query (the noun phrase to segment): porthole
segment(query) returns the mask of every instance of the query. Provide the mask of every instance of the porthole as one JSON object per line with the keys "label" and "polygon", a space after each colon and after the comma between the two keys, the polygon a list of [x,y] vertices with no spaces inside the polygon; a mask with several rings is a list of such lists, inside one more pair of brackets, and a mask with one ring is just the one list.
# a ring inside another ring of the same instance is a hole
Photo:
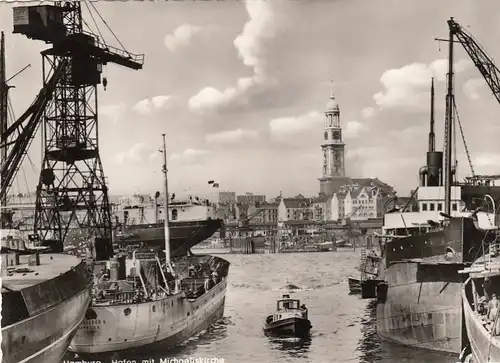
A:
{"label": "porthole", "polygon": [[92,309],[88,309],[86,312],[85,317],[86,319],[91,320],[96,319],[97,317],[97,313]]}

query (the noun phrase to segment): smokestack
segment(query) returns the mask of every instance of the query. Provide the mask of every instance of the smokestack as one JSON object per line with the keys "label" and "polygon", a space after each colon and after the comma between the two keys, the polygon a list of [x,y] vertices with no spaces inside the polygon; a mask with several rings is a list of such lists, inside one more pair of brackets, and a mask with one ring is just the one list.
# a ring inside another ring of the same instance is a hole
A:
{"label": "smokestack", "polygon": [[435,122],[434,111],[434,78],[433,76],[431,83],[431,103],[430,118],[430,122],[429,143],[429,150],[427,151],[431,152],[435,151],[435,139],[434,126]]}
{"label": "smokestack", "polygon": [[[432,78],[431,85],[431,104],[430,121],[429,144],[429,149],[427,153],[427,163],[425,167],[421,168],[420,173],[421,183],[420,181],[421,186],[432,187],[441,185],[443,162],[443,153],[441,152],[435,151],[435,138],[434,127],[435,123],[434,110],[434,78]],[[426,183],[423,182],[426,180]]]}

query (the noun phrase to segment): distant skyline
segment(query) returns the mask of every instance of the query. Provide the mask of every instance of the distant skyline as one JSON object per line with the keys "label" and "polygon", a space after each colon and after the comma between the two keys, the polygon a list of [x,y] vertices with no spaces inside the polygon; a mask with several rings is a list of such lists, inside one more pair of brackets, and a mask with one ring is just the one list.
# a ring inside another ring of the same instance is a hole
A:
{"label": "distant skyline", "polygon": [[[425,2],[416,0],[288,1],[253,1],[246,2],[227,1],[111,2],[94,2],[95,6],[128,51],[145,54],[144,70],[134,71],[114,65],[103,66],[108,82],[107,91],[99,86],[100,146],[104,169],[112,195],[140,193],[151,194],[162,189],[161,133],[167,133],[170,190],[180,194],[212,194],[221,191],[250,192],[270,196],[318,195],[322,166],[321,147],[325,107],[331,92],[331,82],[340,107],[346,145],[346,174],[353,177],[376,177],[393,186],[402,197],[418,185],[418,168],[424,164],[429,124],[429,89],[432,76],[436,77],[436,148],[442,149],[447,46],[433,40],[437,37],[447,37],[449,16],[468,29],[494,60],[500,63],[500,50],[495,44],[500,29],[500,2],[493,0],[440,0]],[[456,99],[460,118],[476,173],[500,173],[500,152],[497,141],[500,124],[495,118],[500,108],[483,79],[458,43],[456,49]],[[1,3],[0,20],[6,39],[8,78],[27,64],[32,66],[9,83],[16,87],[9,92],[17,117],[24,112],[41,88],[41,52],[47,44],[12,33],[12,4]],[[35,189],[39,172],[26,163],[11,193]],[[457,148],[460,177],[470,173],[460,133],[457,129]],[[29,156],[38,168],[41,157],[39,136],[33,144]],[[116,41],[104,24],[96,20],[105,40],[116,47]],[[216,180],[221,188],[210,188],[207,180]],[[91,19],[85,10],[83,15],[96,32]]]}

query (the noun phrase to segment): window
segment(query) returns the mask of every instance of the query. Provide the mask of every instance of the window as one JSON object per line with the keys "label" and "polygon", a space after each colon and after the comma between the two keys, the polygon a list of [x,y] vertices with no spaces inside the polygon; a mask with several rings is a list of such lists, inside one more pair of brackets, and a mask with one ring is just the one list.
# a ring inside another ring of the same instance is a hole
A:
{"label": "window", "polygon": [[421,208],[422,206],[422,211],[427,211],[427,203],[422,203]]}
{"label": "window", "polygon": [[437,209],[438,211],[442,211],[442,203],[438,203],[437,205]]}
{"label": "window", "polygon": [[457,203],[453,203],[452,205],[452,209],[453,211],[457,211]]}
{"label": "window", "polygon": [[177,220],[178,214],[178,213],[177,209],[173,209],[172,212],[172,220]]}
{"label": "window", "polygon": [[429,203],[430,211],[434,211],[435,209],[435,203]]}

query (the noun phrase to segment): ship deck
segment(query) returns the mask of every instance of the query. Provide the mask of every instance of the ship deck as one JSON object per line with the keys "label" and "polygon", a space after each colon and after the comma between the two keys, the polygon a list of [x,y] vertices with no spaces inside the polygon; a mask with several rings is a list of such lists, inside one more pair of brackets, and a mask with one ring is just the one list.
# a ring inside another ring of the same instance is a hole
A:
{"label": "ship deck", "polygon": [[30,255],[23,255],[19,256],[19,260],[20,264],[15,266],[9,266],[7,269],[8,273],[1,276],[2,282],[2,291],[8,290],[13,291],[17,291],[38,284],[44,281],[52,279],[66,272],[80,263],[81,259],[73,255],[61,254],[40,254],[40,265],[29,266],[28,261]]}

